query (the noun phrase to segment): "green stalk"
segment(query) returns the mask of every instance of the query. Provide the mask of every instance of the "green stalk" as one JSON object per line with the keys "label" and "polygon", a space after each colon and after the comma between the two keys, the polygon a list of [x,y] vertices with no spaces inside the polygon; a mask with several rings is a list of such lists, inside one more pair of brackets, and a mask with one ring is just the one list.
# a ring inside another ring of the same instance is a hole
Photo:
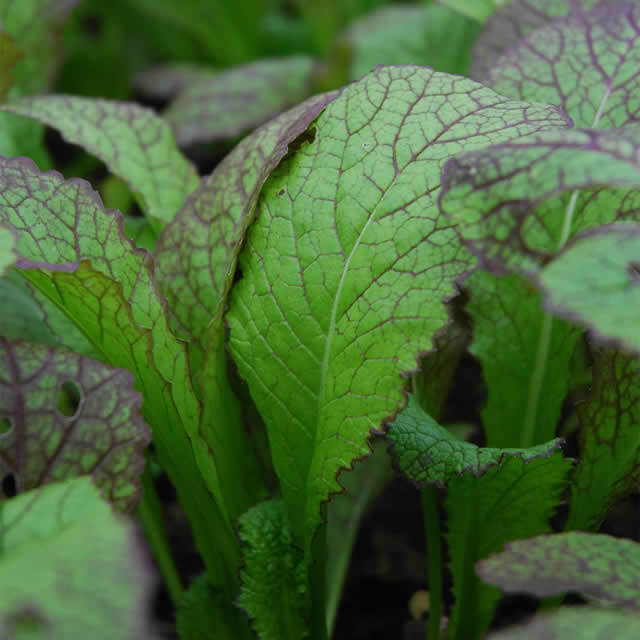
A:
{"label": "green stalk", "polygon": [[426,540],[429,596],[429,621],[427,629],[427,640],[436,640],[440,639],[440,623],[442,612],[442,566],[439,511],[438,506],[438,493],[436,487],[428,487],[421,490],[421,496]]}
{"label": "green stalk", "polygon": [[138,513],[146,539],[151,549],[154,558],[166,585],[173,604],[177,607],[182,598],[183,590],[183,585],[174,562],[169,546],[166,531],[164,524],[161,504],[154,487],[148,462],[141,478],[143,490],[142,498],[138,509]]}
{"label": "green stalk", "polygon": [[309,579],[311,598],[312,622],[312,640],[328,640],[327,615],[326,605],[327,583],[326,565],[327,549],[327,526],[325,521],[319,528],[312,541],[311,548],[310,574]]}

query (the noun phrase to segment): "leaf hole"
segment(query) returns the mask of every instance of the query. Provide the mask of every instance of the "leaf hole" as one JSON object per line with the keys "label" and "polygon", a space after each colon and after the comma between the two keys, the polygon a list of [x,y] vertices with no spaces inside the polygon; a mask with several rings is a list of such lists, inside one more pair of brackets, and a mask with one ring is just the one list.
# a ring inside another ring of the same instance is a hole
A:
{"label": "leaf hole", "polygon": [[15,497],[17,494],[17,484],[15,474],[12,472],[8,472],[2,480],[2,485],[1,490],[5,497],[9,499]]}
{"label": "leaf hole", "polygon": [[57,411],[65,417],[76,417],[79,411],[82,399],[82,393],[78,385],[72,381],[64,381],[61,386],[58,397]]}
{"label": "leaf hole", "polygon": [[0,438],[9,435],[13,428],[13,422],[10,418],[6,417],[2,417],[0,420]]}

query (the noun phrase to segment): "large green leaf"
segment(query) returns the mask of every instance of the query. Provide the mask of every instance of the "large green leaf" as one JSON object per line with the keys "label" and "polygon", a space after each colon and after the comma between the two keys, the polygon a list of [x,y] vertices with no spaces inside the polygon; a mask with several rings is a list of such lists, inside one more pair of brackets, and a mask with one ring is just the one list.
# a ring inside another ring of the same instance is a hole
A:
{"label": "large green leaf", "polygon": [[8,269],[14,264],[17,258],[15,249],[16,239],[13,231],[3,225],[0,225],[0,276],[3,276]]}
{"label": "large green leaf", "polygon": [[454,639],[477,638],[488,627],[500,593],[481,584],[471,570],[475,562],[500,549],[507,540],[549,531],[548,521],[560,499],[570,464],[562,456],[559,439],[528,449],[483,448],[458,439],[419,408],[411,397],[408,407],[398,417],[390,429],[388,436],[393,443],[392,452],[398,468],[418,486],[446,485],[448,490],[445,504],[448,517],[448,544],[456,603],[450,617],[448,637]]}
{"label": "large green leaf", "polygon": [[588,598],[609,606],[615,606],[631,611],[640,611],[640,544],[629,540],[620,539],[605,535],[580,532],[569,532],[516,541],[506,545],[505,550],[488,558],[477,565],[477,571],[483,580],[498,586],[509,593],[524,592],[541,597],[560,595],[569,592],[577,592]]}
{"label": "large green leaf", "polygon": [[264,60],[219,72],[211,72],[209,77],[200,79],[188,85],[169,106],[164,115],[174,132],[178,143],[185,146],[195,142],[206,142],[234,137],[245,132],[266,121],[285,109],[305,99],[311,92],[311,76],[316,62],[308,56],[294,56],[289,58],[279,58]]}
{"label": "large green leaf", "polygon": [[57,129],[67,141],[80,146],[103,161],[112,172],[123,179],[137,196],[144,211],[159,225],[169,223],[182,206],[186,198],[199,184],[198,175],[193,167],[177,148],[172,134],[167,124],[151,110],[135,104],[74,96],[51,95],[26,98],[1,107],[3,111],[30,118]]}
{"label": "large green leaf", "polygon": [[446,8],[432,4],[427,7],[412,5],[394,5],[379,8],[354,22],[343,36],[350,49],[351,55],[349,77],[355,81],[380,64],[390,65],[411,64],[430,66],[439,71],[454,73],[465,73],[470,57],[470,46],[478,27],[476,23]]}
{"label": "large green leaf", "polygon": [[253,621],[253,625],[260,639],[299,640],[308,637],[307,625],[309,598],[303,552],[294,543],[283,502],[278,499],[259,503],[240,518],[240,537],[243,543],[242,589],[237,604],[248,612]]}
{"label": "large green leaf", "polygon": [[8,422],[9,430],[0,435],[0,479],[12,473],[18,492],[27,491],[46,483],[60,481],[74,476],[91,474],[105,497],[122,510],[134,508],[140,498],[140,475],[144,466],[144,449],[150,440],[150,433],[140,416],[141,397],[133,389],[133,378],[128,371],[119,370],[62,349],[26,343],[11,343],[0,337],[0,418]]}
{"label": "large green leaf", "polygon": [[575,607],[573,608],[562,608],[552,613],[538,616],[526,623],[490,635],[489,640],[539,640],[543,638],[547,640],[565,640],[572,637],[584,640],[635,640],[640,632],[640,616],[634,614],[602,608],[588,607]]}
{"label": "large green leaf", "polygon": [[552,108],[509,101],[473,81],[416,67],[382,67],[349,87],[325,109],[308,132],[308,141],[282,162],[265,185],[240,263],[244,278],[233,288],[230,314],[232,353],[267,425],[274,460],[295,535],[309,544],[312,533],[322,520],[320,504],[339,489],[336,473],[370,451],[367,442],[371,432],[400,410],[405,403],[403,375],[416,368],[416,356],[432,347],[432,338],[448,321],[444,300],[454,295],[454,279],[469,269],[469,256],[461,249],[451,226],[439,215],[436,205],[442,166],[451,154],[548,127],[565,126],[564,117]]}
{"label": "large green leaf", "polygon": [[151,636],[149,613],[149,594],[152,584],[150,571],[138,543],[132,525],[116,517],[108,504],[103,501],[89,478],[77,478],[26,493],[0,505],[0,590],[3,595],[0,605],[0,636],[4,638],[30,638],[37,640],[60,638],[67,640],[137,640]]}
{"label": "large green leaf", "polygon": [[[227,563],[229,589],[237,582],[237,571],[232,565],[239,560],[230,522],[252,504],[260,490],[236,462],[241,459],[247,470],[251,468],[251,452],[243,434],[219,418],[214,422],[203,423],[200,403],[192,387],[185,344],[173,336],[168,327],[163,300],[157,291],[150,271],[149,254],[134,248],[122,233],[120,214],[104,210],[99,198],[86,182],[78,180],[65,181],[56,172],[42,173],[27,159],[2,159],[0,163],[0,220],[17,231],[20,270],[30,283],[53,301],[84,333],[109,364],[131,370],[136,378],[136,388],[144,394],[143,413],[152,430],[161,463],[169,474],[192,521],[199,544],[214,578],[216,563]],[[214,529],[223,537],[227,531],[229,548],[220,554],[219,543],[209,534]],[[217,499],[217,504],[205,488],[205,484]]]}
{"label": "large green leaf", "polygon": [[595,350],[593,366],[593,381],[588,398],[577,407],[580,421],[580,459],[573,478],[572,494],[567,529],[597,529],[607,510],[618,497],[638,488],[640,484],[640,383],[638,359],[618,351],[599,347],[591,347]]}

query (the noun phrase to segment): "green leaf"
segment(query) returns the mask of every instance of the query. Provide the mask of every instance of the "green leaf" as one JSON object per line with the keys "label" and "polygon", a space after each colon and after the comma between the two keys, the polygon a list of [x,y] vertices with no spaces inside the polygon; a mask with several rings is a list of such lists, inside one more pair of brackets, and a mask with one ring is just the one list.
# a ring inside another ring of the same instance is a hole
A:
{"label": "green leaf", "polygon": [[172,128],[179,144],[185,146],[197,142],[204,142],[232,138],[249,130],[273,117],[285,109],[305,99],[311,92],[311,76],[316,62],[308,56],[294,56],[287,58],[277,58],[259,61],[220,72],[211,72],[208,77],[204,77],[187,85],[165,112],[164,116]]}
{"label": "green leaf", "polygon": [[[193,525],[197,540],[213,579],[221,561],[229,572],[224,579],[230,590],[237,581],[238,550],[231,528],[232,519],[253,503],[261,490],[244,478],[245,470],[237,465],[240,459],[250,468],[251,452],[242,432],[222,420],[203,424],[200,402],[193,389],[189,373],[186,345],[169,331],[163,301],[155,287],[148,254],[134,248],[122,233],[120,214],[104,210],[99,198],[86,182],[78,180],[65,181],[55,172],[43,174],[27,159],[0,159],[0,220],[17,231],[20,273],[65,313],[84,333],[109,364],[132,371],[136,377],[136,388],[142,392],[144,418],[151,426],[160,461],[169,474]],[[226,538],[228,547],[220,554],[221,538],[212,537],[211,530]],[[207,491],[207,487],[216,496],[217,504]]]}
{"label": "green leaf", "polygon": [[268,428],[273,457],[295,535],[309,545],[312,533],[322,520],[321,503],[340,488],[335,475],[357,458],[369,454],[369,434],[401,409],[405,402],[403,375],[416,369],[416,356],[431,348],[433,335],[449,322],[444,301],[454,295],[454,280],[469,268],[470,260],[458,244],[453,228],[438,214],[436,203],[442,166],[451,154],[547,127],[562,126],[565,118],[552,108],[514,103],[471,81],[417,67],[382,67],[346,89],[318,118],[301,147],[282,162],[263,187],[256,223],[251,227],[240,263],[244,278],[233,288],[229,319],[232,353]]}
{"label": "green leaf", "polygon": [[569,323],[558,320],[553,323],[549,337],[548,354],[544,369],[539,370],[534,387],[531,382],[538,360],[538,338],[546,321],[539,292],[521,277],[514,274],[498,277],[485,271],[478,271],[465,283],[470,291],[470,301],[467,307],[473,321],[473,341],[469,351],[481,361],[488,390],[488,402],[481,412],[488,445],[497,447],[522,446],[546,442],[555,436],[563,404],[568,392],[570,362],[581,332]]}
{"label": "green leaf", "polygon": [[144,467],[144,450],[150,439],[150,432],[140,417],[141,396],[133,390],[133,376],[127,371],[119,370],[61,349],[26,343],[11,343],[0,337],[0,415],[9,425],[9,431],[0,435],[0,478],[13,474],[18,493],[79,475],[92,475],[103,496],[122,510],[131,510],[140,500],[140,475]]}
{"label": "green leaf", "polygon": [[489,16],[479,37],[474,40],[472,52],[472,64],[470,72],[471,77],[482,82],[490,73],[498,57],[504,52],[537,29],[558,18],[566,17],[576,5],[585,10],[589,10],[598,4],[601,0],[512,0],[505,3]]}
{"label": "green leaf", "polygon": [[186,198],[199,184],[198,175],[193,167],[177,148],[172,134],[167,124],[150,109],[130,103],[84,98],[76,96],[51,95],[22,99],[9,105],[2,105],[3,111],[36,120],[59,131],[65,140],[78,145],[104,162],[111,171],[126,182],[139,199],[142,208],[159,226],[168,223],[182,206]]}
{"label": "green leaf", "polygon": [[23,55],[19,48],[16,46],[15,41],[10,34],[0,32],[0,101],[5,101],[9,90],[12,86],[14,82],[12,71],[15,65]]}
{"label": "green leaf", "polygon": [[181,640],[211,640],[215,629],[215,640],[236,640],[246,634],[246,615],[233,604],[229,602],[224,593],[216,590],[211,584],[206,573],[199,576],[193,583],[185,594],[176,612],[176,629]]}
{"label": "green leaf", "polygon": [[131,524],[116,517],[107,503],[101,500],[96,489],[89,478],[77,478],[26,493],[0,505],[0,591],[4,594],[0,603],[0,636],[10,638],[63,638],[67,640],[83,640],[90,637],[102,640],[135,640],[151,636],[148,601],[152,584],[150,572]]}
{"label": "green leaf", "polygon": [[470,45],[478,29],[478,24],[444,7],[432,4],[427,7],[394,5],[382,7],[354,22],[348,29],[343,37],[351,50],[350,78],[356,81],[379,64],[391,65],[410,64],[430,66],[439,71],[462,73],[466,71],[470,58]]}
{"label": "green leaf", "polygon": [[306,584],[306,574],[302,550],[295,545],[289,526],[284,505],[281,500],[270,500],[253,507],[239,519],[240,537],[244,545],[243,555],[242,588],[237,604],[246,610],[253,620],[254,627],[261,640],[270,640],[274,638],[285,640],[297,640],[307,637],[307,628],[305,617],[308,612],[308,594]]}
{"label": "green leaf", "polygon": [[543,638],[547,640],[565,640],[569,638],[579,638],[583,640],[635,640],[640,632],[640,616],[624,612],[592,607],[574,607],[572,608],[562,608],[552,613],[535,617],[532,621],[490,635],[488,640],[539,640]]}
{"label": "green leaf", "polygon": [[640,5],[636,2],[608,2],[600,4],[590,11],[584,11],[577,2],[569,16],[552,21],[528,34],[494,60],[489,71],[481,80],[503,95],[527,101],[554,104],[565,110],[574,120],[576,126],[607,127],[621,126],[637,120],[634,106],[638,93],[636,72],[640,63],[640,33],[636,26],[640,18]]}
{"label": "green leaf", "polygon": [[12,230],[3,225],[0,225],[0,276],[3,276],[7,271],[16,261],[17,257],[15,249],[16,239]]}
{"label": "green leaf", "polygon": [[580,532],[569,532],[516,541],[508,544],[503,552],[495,554],[478,564],[476,569],[482,579],[501,588],[508,593],[525,592],[540,597],[556,596],[569,592],[577,592],[587,598],[608,606],[613,606],[636,612],[640,610],[640,544],[630,540],[620,539],[605,535]]}
{"label": "green leaf", "polygon": [[541,272],[538,280],[546,295],[545,306],[552,312],[589,327],[604,339],[612,339],[629,349],[640,353],[640,284],[637,269],[640,246],[640,225],[619,223],[585,232],[579,236],[546,267]]}
{"label": "green leaf", "polygon": [[594,352],[593,381],[589,395],[577,408],[580,422],[580,459],[573,478],[572,493],[567,529],[597,529],[607,510],[617,498],[637,489],[640,481],[640,387],[638,359],[618,351],[592,346]]}
{"label": "green leaf", "polygon": [[450,617],[448,637],[454,639],[476,638],[488,627],[500,593],[480,583],[472,571],[474,562],[501,548],[505,541],[549,531],[548,521],[560,499],[570,464],[562,455],[559,439],[528,449],[508,449],[484,448],[459,440],[422,410],[411,396],[408,406],[390,427],[388,436],[393,444],[392,451],[397,467],[419,487],[434,485],[447,485],[446,511],[448,515],[448,541],[456,604]]}
{"label": "green leaf", "polygon": [[494,11],[510,1],[511,0],[440,0],[440,4],[479,22],[484,22]]}

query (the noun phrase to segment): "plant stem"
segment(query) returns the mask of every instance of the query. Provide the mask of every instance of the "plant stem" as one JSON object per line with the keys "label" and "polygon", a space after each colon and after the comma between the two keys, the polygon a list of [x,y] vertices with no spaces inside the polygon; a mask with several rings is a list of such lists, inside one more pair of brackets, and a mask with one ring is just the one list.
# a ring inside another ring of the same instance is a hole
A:
{"label": "plant stem", "polygon": [[183,591],[183,586],[171,553],[162,516],[162,507],[154,487],[148,463],[141,477],[143,492],[141,502],[138,508],[138,513],[146,539],[150,546],[155,560],[167,587],[169,594],[174,605],[177,606],[181,600]]}
{"label": "plant stem", "polygon": [[421,495],[426,542],[429,595],[429,621],[427,631],[427,640],[438,640],[440,636],[440,623],[442,612],[442,575],[441,566],[442,562],[441,553],[440,524],[437,487],[428,487],[421,490]]}
{"label": "plant stem", "polygon": [[326,611],[327,588],[326,560],[327,552],[327,526],[325,521],[319,528],[312,541],[311,548],[311,560],[309,564],[311,574],[309,580],[311,595],[312,621],[312,640],[328,640],[327,609]]}

